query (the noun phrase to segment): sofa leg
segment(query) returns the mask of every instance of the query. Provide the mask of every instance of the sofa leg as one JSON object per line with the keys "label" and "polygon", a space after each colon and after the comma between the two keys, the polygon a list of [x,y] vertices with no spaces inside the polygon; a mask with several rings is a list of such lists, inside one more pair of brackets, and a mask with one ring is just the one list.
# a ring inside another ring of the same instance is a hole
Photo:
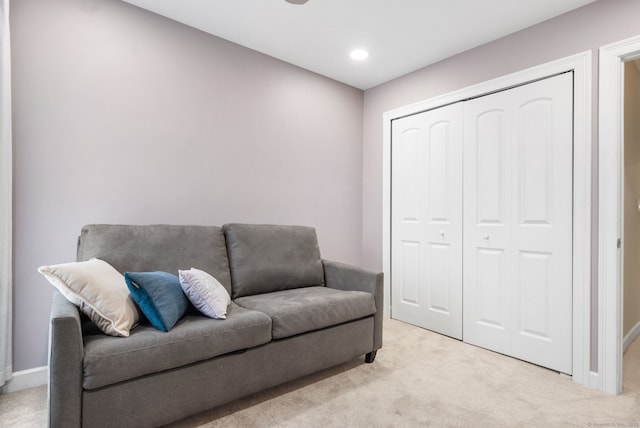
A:
{"label": "sofa leg", "polygon": [[371,352],[366,354],[365,358],[365,362],[368,363],[373,363],[376,357],[377,351],[378,350],[375,350]]}

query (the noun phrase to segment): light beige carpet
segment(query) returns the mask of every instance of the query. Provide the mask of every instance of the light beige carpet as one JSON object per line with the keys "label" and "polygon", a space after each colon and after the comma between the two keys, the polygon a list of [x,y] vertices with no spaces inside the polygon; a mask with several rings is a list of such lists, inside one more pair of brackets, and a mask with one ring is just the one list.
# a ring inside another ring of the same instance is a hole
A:
{"label": "light beige carpet", "polygon": [[[174,428],[211,427],[403,427],[423,426],[446,427],[611,427],[640,427],[640,340],[636,340],[624,355],[624,393],[618,396],[608,395],[576,385],[571,379],[546,369],[465,344],[443,336],[393,320],[385,320],[384,345],[373,364],[364,364],[362,360],[354,361],[169,425]],[[42,387],[0,396],[0,426],[21,427],[40,427],[46,425],[46,389]]]}

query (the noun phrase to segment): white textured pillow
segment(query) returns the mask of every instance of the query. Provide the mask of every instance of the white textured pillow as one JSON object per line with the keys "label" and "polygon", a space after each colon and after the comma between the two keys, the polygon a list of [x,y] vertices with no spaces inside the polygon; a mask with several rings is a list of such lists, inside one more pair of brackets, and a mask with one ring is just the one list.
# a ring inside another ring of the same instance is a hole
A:
{"label": "white textured pillow", "polygon": [[139,316],[137,309],[126,285],[123,275],[110,265],[99,259],[93,258],[88,261],[38,267],[38,271],[45,276],[48,281],[57,288],[66,299],[77,306],[85,314],[107,335],[128,337],[133,326],[137,324]]}
{"label": "white textured pillow", "polygon": [[199,269],[192,268],[189,270],[179,270],[179,280],[182,288],[191,303],[201,312],[208,317],[216,319],[226,319],[227,308],[231,301],[229,294],[222,284],[209,274]]}

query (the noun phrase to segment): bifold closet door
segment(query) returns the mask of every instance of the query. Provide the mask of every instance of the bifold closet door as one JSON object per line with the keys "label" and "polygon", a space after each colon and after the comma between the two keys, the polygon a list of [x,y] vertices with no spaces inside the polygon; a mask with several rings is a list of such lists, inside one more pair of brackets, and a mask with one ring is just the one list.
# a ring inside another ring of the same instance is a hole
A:
{"label": "bifold closet door", "polygon": [[464,275],[464,341],[566,373],[572,372],[572,146],[572,73],[560,75],[476,99],[464,103]]}
{"label": "bifold closet door", "polygon": [[437,109],[394,120],[392,124],[392,228],[391,245],[392,317],[397,319],[435,331],[458,339],[462,339],[462,102]]}

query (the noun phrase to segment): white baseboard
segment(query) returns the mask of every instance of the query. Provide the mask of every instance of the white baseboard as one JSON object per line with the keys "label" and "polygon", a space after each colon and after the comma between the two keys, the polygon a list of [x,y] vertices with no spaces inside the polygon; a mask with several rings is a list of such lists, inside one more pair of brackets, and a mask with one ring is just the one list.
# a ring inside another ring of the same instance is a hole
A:
{"label": "white baseboard", "polygon": [[637,337],[640,336],[640,322],[638,322],[629,332],[624,338],[623,341],[623,352],[626,351],[626,350]]}
{"label": "white baseboard", "polygon": [[4,386],[0,387],[0,394],[9,393],[47,384],[48,380],[48,366],[43,366],[12,373],[12,379],[6,382]]}
{"label": "white baseboard", "polygon": [[590,371],[589,374],[588,384],[587,386],[592,389],[601,390],[601,388],[598,373],[596,372]]}

